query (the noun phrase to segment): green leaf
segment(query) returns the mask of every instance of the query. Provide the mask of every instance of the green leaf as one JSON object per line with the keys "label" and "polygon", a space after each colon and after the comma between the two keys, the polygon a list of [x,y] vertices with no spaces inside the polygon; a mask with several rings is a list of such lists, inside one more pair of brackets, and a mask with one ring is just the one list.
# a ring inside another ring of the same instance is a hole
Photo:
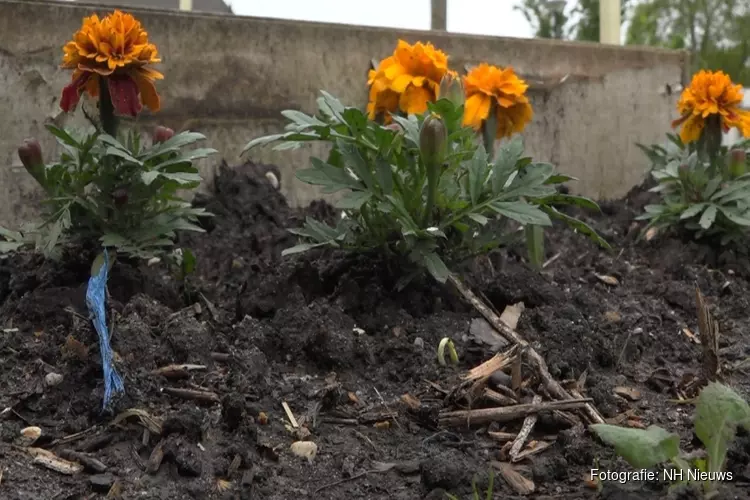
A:
{"label": "green leaf", "polygon": [[189,275],[193,273],[196,267],[197,260],[193,252],[190,249],[186,248],[182,250],[182,256],[181,271],[183,276]]}
{"label": "green leaf", "polygon": [[698,215],[704,211],[708,205],[707,203],[698,203],[690,206],[686,209],[680,214],[680,219],[684,220]]}
{"label": "green leaf", "polygon": [[113,156],[118,157],[129,162],[139,166],[143,165],[141,161],[135,158],[125,151],[118,149],[114,147],[108,147],[104,153],[104,156]]}
{"label": "green leaf", "polygon": [[467,217],[481,225],[486,225],[489,221],[489,219],[483,215],[476,213],[469,213]]}
{"label": "green leaf", "polygon": [[552,217],[561,220],[576,231],[588,237],[601,247],[609,250],[611,247],[608,242],[601,237],[595,230],[581,220],[558,211],[558,210],[553,207],[547,206],[542,206],[539,208]]}
{"label": "green leaf", "polygon": [[317,247],[326,246],[330,243],[318,243],[314,244],[308,243],[302,243],[289,248],[283,250],[281,254],[283,256],[285,256],[304,252]]}
{"label": "green leaf", "polygon": [[71,147],[77,150],[81,148],[81,144],[75,139],[66,131],[51,124],[46,125],[47,130],[51,133],[63,144]]}
{"label": "green leaf", "polygon": [[345,122],[343,115],[345,108],[341,102],[329,93],[325,91],[321,90],[320,92],[322,96],[318,101],[319,107],[321,107],[334,118],[341,122]]}
{"label": "green leaf", "polygon": [[376,182],[373,174],[367,162],[358,149],[355,144],[341,140],[336,140],[336,146],[340,153],[345,166],[351,168],[354,173],[365,185],[369,190],[374,190],[376,186]]}
{"label": "green leaf", "polygon": [[648,468],[666,462],[679,455],[679,434],[671,433],[660,427],[653,425],[645,429],[637,429],[627,428],[606,424],[594,424],[589,427],[606,443],[614,447],[616,452],[633,467],[637,469]]}
{"label": "green leaf", "polygon": [[202,179],[200,175],[196,173],[184,172],[178,172],[174,173],[166,172],[160,172],[159,175],[167,179],[172,180],[178,183],[183,185],[196,183],[200,183]]}
{"label": "green leaf", "polygon": [[469,165],[469,187],[470,197],[473,205],[476,205],[482,193],[482,189],[487,176],[487,154],[482,144],[478,146]]}
{"label": "green leaf", "polygon": [[745,214],[740,214],[735,208],[729,207],[719,206],[719,209],[725,217],[735,224],[746,227],[750,227],[750,218],[746,217]]}
{"label": "green leaf", "polygon": [[537,203],[547,205],[572,205],[599,212],[600,208],[598,204],[587,197],[564,194],[556,194],[535,200]]}
{"label": "green leaf", "polygon": [[516,169],[516,163],[520,160],[524,150],[524,145],[522,136],[516,134],[508,143],[501,146],[497,152],[494,160],[492,181],[493,185],[493,192],[498,193],[503,187],[510,173]]}
{"label": "green leaf", "polygon": [[307,127],[316,126],[326,126],[326,123],[313,116],[309,116],[299,111],[295,110],[285,110],[280,113],[285,117],[303,128]]}
{"label": "green leaf", "polygon": [[343,209],[352,209],[356,210],[360,209],[363,204],[370,200],[373,196],[371,192],[363,191],[353,191],[348,193],[335,204],[336,208]]}
{"label": "green leaf", "polygon": [[379,184],[383,194],[388,195],[393,194],[393,173],[391,165],[388,161],[382,158],[376,158],[376,171]]}
{"label": "green leaf", "polygon": [[333,166],[315,157],[310,157],[312,168],[301,170],[296,173],[296,177],[300,180],[309,184],[320,185],[328,188],[328,192],[335,192],[344,189],[361,189],[363,185],[351,177],[344,169]]}
{"label": "green leaf", "polygon": [[157,171],[147,171],[141,173],[141,179],[142,181],[145,185],[149,185],[161,174]]}
{"label": "green leaf", "polygon": [[420,255],[420,259],[423,264],[431,275],[440,283],[445,283],[450,276],[452,274],[441,258],[435,252],[425,252]]}
{"label": "green leaf", "polygon": [[408,141],[412,143],[412,146],[418,146],[419,142],[419,124],[415,116],[411,116],[406,118],[395,115],[393,117],[393,121],[398,124],[403,128],[405,136]]}
{"label": "green leaf", "polygon": [[737,427],[741,425],[750,430],[750,406],[739,394],[729,387],[719,383],[711,382],[701,392],[696,403],[695,426],[695,434],[706,447],[710,472],[717,472],[722,470],[728,448],[735,437]]}
{"label": "green leaf", "polygon": [[711,179],[707,184],[702,194],[702,199],[707,199],[711,197],[717,190],[723,179],[719,176],[718,176]]}
{"label": "green leaf", "polygon": [[489,208],[501,215],[516,221],[524,225],[529,225],[552,226],[549,216],[537,207],[527,203],[519,201],[513,202],[496,202],[489,204]]}
{"label": "green leaf", "polygon": [[713,223],[716,217],[717,213],[717,209],[716,205],[709,205],[703,213],[699,221],[699,225],[704,229],[709,229]]}
{"label": "green leaf", "polygon": [[246,145],[241,152],[240,155],[244,155],[246,153],[251,149],[260,146],[272,143],[280,140],[284,138],[286,134],[274,134],[267,136],[259,137],[252,140],[248,143]]}

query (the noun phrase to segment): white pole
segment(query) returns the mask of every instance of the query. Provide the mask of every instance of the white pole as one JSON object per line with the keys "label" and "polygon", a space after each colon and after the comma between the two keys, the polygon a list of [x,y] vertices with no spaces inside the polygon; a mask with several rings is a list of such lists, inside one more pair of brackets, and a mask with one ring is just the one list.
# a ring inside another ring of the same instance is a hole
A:
{"label": "white pole", "polygon": [[193,1],[191,0],[179,0],[179,9],[182,11],[192,11],[193,7]]}
{"label": "white pole", "polygon": [[606,44],[621,45],[621,40],[620,30],[621,24],[621,4],[620,0],[600,0],[599,4],[600,24],[600,43]]}

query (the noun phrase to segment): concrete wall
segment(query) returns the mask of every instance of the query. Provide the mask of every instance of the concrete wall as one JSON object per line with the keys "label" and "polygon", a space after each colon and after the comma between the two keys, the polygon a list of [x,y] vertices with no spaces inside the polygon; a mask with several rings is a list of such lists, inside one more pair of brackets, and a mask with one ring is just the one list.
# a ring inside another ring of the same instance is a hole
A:
{"label": "concrete wall", "polygon": [[[448,53],[455,69],[483,61],[512,66],[530,80],[535,117],[525,134],[529,151],[540,161],[552,161],[563,171],[581,179],[572,189],[599,198],[621,196],[641,179],[646,165],[634,142],[660,142],[675,114],[675,95],[664,95],[664,85],[684,81],[687,58],[683,52],[570,43],[295,22],[231,16],[207,15],[141,10],[136,12],[164,57],[159,69],[167,76],[158,86],[164,102],[159,115],[139,117],[139,125],[149,129],[159,122],[178,130],[188,129],[203,132],[231,165],[239,161],[238,155],[249,139],[282,130],[281,110],[293,108],[313,112],[319,89],[326,89],[347,104],[365,106],[367,93],[365,80],[370,60],[390,55],[399,36],[409,41],[430,41]],[[60,114],[59,94],[71,75],[59,69],[63,45],[93,8],[80,3],[0,0],[0,224],[12,225],[33,217],[37,190],[16,156],[16,145],[27,136],[39,137],[49,160],[55,151],[54,142],[42,127],[46,119],[69,124],[83,123],[80,111],[72,118]],[[282,188],[293,205],[306,205],[320,194],[292,177],[294,170],[308,165],[309,154],[322,151],[316,148],[280,153],[262,150],[253,159],[278,164],[282,171]],[[203,168],[207,175],[214,166],[206,164]]]}

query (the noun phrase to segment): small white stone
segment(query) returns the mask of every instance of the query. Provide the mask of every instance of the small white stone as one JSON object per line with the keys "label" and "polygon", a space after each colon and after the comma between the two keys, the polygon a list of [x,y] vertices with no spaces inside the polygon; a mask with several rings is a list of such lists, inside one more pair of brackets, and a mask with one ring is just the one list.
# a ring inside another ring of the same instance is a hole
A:
{"label": "small white stone", "polygon": [[424,348],[424,341],[421,337],[417,337],[414,339],[414,343],[415,347],[422,349]]}
{"label": "small white stone", "polygon": [[52,387],[60,384],[63,380],[63,375],[58,373],[52,372],[45,375],[45,383],[48,387]]}

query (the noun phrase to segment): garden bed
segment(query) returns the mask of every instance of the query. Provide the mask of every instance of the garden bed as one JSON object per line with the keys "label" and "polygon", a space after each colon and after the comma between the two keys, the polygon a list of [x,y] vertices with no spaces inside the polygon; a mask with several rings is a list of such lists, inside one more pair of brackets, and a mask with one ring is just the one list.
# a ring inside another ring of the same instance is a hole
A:
{"label": "garden bed", "polygon": [[[296,241],[285,229],[300,224],[306,215],[333,217],[335,212],[320,202],[303,211],[293,211],[263,175],[268,167],[247,165],[221,171],[215,195],[203,201],[214,215],[209,233],[182,241],[196,253],[199,270],[185,290],[161,267],[135,268],[118,262],[110,279],[111,306],[115,313],[113,344],[127,392],[109,413],[100,414],[103,386],[96,335],[85,316],[84,295],[92,256],[85,253],[58,266],[24,254],[0,262],[0,472],[0,497],[10,499],[70,499],[103,497],[113,486],[126,498],[160,499],[207,498],[445,499],[444,490],[469,499],[473,475],[485,486],[491,461],[503,461],[503,445],[485,431],[517,433],[523,420],[487,426],[436,428],[439,412],[463,409],[445,394],[458,385],[464,372],[493,357],[490,347],[473,339],[481,324],[478,313],[456,294],[428,279],[395,293],[399,275],[394,266],[372,255],[353,258],[325,249],[281,259],[281,251]],[[603,203],[603,214],[585,219],[614,246],[610,253],[563,227],[547,231],[547,264],[541,274],[527,267],[512,249],[475,260],[463,271],[468,284],[498,311],[523,301],[517,329],[545,359],[554,379],[577,380],[586,372],[585,392],[605,418],[625,417],[633,425],[657,424],[680,433],[687,448],[692,443],[692,407],[669,402],[688,374],[700,374],[703,352],[689,332],[697,332],[695,285],[699,286],[720,326],[723,361],[731,367],[750,357],[749,327],[750,267],[746,258],[673,239],[636,243],[638,228],[631,222],[649,196],[638,188],[624,200]],[[588,433],[543,412],[531,438],[552,446],[512,466],[535,485],[534,498],[590,498],[598,493],[586,479],[591,468],[624,472],[630,468]],[[67,476],[38,465],[21,447],[21,428],[38,425],[43,433],[34,446],[86,463],[85,471]],[[745,498],[750,484],[750,436],[741,433],[730,450],[728,466],[735,479],[722,487],[727,498]],[[660,498],[666,495],[667,482],[604,484],[600,498]],[[442,367],[436,361],[437,345],[447,335],[455,341],[460,359],[458,368]],[[290,453],[290,444],[300,438],[316,442],[319,451],[311,462]],[[153,371],[176,362],[202,366],[170,378]],[[750,377],[739,368],[729,372],[729,383],[747,394]],[[499,475],[495,481],[496,498],[521,498]],[[282,404],[303,424],[294,429]],[[49,385],[50,372],[63,376]],[[146,413],[122,415],[132,407]]]}

